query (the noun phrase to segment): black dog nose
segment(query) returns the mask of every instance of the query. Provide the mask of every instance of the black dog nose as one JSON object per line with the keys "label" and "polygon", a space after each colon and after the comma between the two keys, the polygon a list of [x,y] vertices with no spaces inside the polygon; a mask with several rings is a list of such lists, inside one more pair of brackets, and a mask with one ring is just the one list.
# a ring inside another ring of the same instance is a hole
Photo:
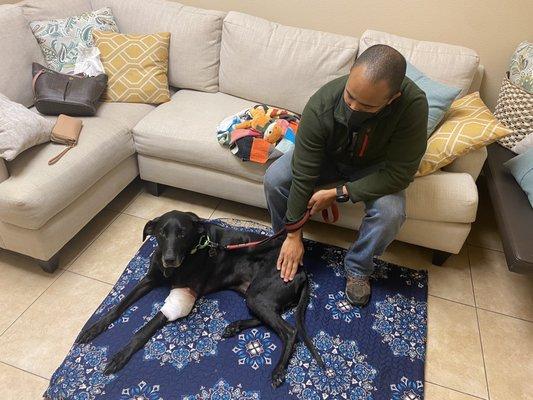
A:
{"label": "black dog nose", "polygon": [[165,264],[173,264],[175,262],[176,258],[173,256],[169,256],[167,255],[163,257],[163,262],[164,260]]}

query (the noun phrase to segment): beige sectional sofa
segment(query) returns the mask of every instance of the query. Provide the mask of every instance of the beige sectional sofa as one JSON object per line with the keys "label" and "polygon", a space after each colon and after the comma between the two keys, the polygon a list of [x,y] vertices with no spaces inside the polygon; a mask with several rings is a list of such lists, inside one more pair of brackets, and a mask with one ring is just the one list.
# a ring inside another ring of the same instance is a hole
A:
{"label": "beige sectional sofa", "polygon": [[[483,73],[478,56],[471,49],[439,43],[421,42],[375,31],[366,31],[361,39],[284,26],[245,14],[198,9],[165,0],[26,0],[16,5],[0,5],[0,49],[17,49],[8,63],[0,63],[0,92],[31,108],[31,61],[43,61],[37,44],[32,38],[27,21],[72,15],[110,5],[121,33],[171,32],[169,81],[174,91],[171,101],[156,107],[144,104],[102,103],[95,117],[83,118],[84,126],[78,146],[53,166],[47,166],[47,160],[58,152],[58,145],[48,143],[31,148],[9,163],[0,160],[0,247],[38,259],[45,270],[53,270],[57,265],[57,252],[86,224],[138,175],[147,182],[152,193],[158,192],[158,184],[169,185],[265,208],[262,182],[265,166],[241,162],[215,140],[215,126],[223,118],[255,103],[265,103],[301,112],[308,98],[325,83],[347,73],[356,55],[374,43],[387,43],[401,51],[409,61],[433,79],[461,88],[461,95],[478,90]],[[437,256],[459,252],[476,217],[478,197],[475,181],[487,155],[483,148],[459,159],[444,170],[415,180],[407,190],[407,220],[398,236],[400,240],[437,250]],[[341,207],[340,226],[357,228],[363,214],[362,204],[346,204]]]}

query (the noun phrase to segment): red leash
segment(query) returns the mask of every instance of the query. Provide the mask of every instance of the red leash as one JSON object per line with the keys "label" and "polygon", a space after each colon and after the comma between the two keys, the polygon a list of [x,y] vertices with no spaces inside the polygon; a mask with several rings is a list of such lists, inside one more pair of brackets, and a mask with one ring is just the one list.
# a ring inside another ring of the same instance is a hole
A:
{"label": "red leash", "polygon": [[[226,250],[235,250],[250,247],[254,247],[263,244],[280,236],[286,231],[289,232],[295,231],[299,229],[309,220],[310,216],[310,209],[307,209],[303,217],[298,221],[292,224],[287,224],[285,228],[282,229],[270,236],[264,239],[257,241],[250,242],[237,244],[230,244],[222,247]],[[335,223],[339,218],[339,212],[338,207],[336,203],[332,203],[331,208],[331,219],[330,221],[328,209],[322,210],[322,214],[323,220],[327,223]]]}

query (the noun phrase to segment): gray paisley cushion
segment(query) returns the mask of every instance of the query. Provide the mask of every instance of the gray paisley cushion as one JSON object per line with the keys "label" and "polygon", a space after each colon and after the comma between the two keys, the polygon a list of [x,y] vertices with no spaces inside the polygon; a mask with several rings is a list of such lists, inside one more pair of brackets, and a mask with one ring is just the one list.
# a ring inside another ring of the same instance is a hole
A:
{"label": "gray paisley cushion", "polygon": [[30,22],[30,27],[33,33],[41,47],[45,60],[50,68],[59,72],[66,73],[73,73],[77,58],[79,46],[92,47],[93,45],[92,33],[93,29],[97,30],[118,32],[117,24],[109,7],[105,7],[98,10],[62,19],[56,19],[45,21],[36,21]]}

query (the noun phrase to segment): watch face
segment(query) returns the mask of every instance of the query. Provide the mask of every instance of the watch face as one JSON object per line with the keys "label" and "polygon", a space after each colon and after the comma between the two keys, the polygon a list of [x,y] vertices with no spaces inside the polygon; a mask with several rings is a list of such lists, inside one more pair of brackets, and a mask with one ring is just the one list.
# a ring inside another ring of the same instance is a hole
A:
{"label": "watch face", "polygon": [[343,202],[347,202],[349,200],[349,196],[344,194],[340,196],[337,196],[337,202],[341,203]]}

